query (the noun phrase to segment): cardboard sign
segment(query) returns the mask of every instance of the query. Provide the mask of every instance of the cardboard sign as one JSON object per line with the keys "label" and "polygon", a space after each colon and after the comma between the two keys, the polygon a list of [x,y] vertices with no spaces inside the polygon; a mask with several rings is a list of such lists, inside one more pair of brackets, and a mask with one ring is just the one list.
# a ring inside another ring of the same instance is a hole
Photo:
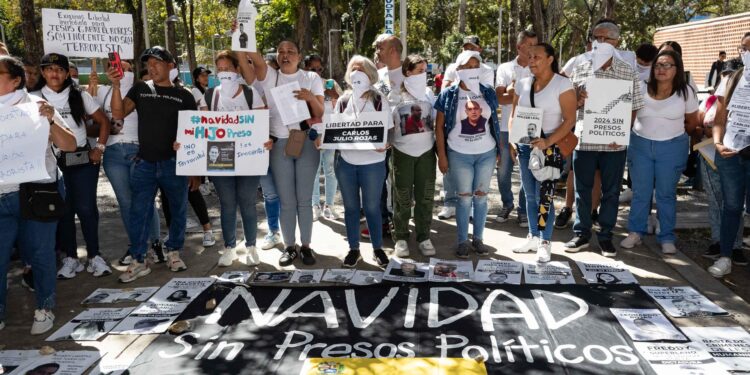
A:
{"label": "cardboard sign", "polygon": [[387,135],[388,113],[382,112],[366,112],[360,113],[356,116],[344,114],[333,114],[324,116],[324,127],[321,149],[360,150],[372,150],[385,148]]}
{"label": "cardboard sign", "polygon": [[109,52],[118,52],[122,59],[134,59],[134,32],[132,15],[100,12],[51,9],[42,9],[42,20],[44,53],[57,53],[70,57],[107,58]]}
{"label": "cardboard sign", "polygon": [[581,143],[609,145],[616,142],[619,146],[629,145],[631,127],[633,92],[633,82],[625,80],[590,78],[586,83],[586,89],[588,97],[585,102],[583,124],[582,130],[575,129]]}

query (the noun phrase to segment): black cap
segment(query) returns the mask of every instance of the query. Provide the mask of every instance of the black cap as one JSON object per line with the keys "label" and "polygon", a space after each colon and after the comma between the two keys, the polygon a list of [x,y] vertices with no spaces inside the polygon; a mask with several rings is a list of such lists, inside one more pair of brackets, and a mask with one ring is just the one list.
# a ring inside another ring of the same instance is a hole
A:
{"label": "black cap", "polygon": [[153,46],[153,47],[146,49],[143,53],[140,58],[142,62],[146,62],[149,58],[153,57],[166,62],[170,63],[174,63],[174,58],[168,50],[163,47],[159,46]]}
{"label": "black cap", "polygon": [[69,61],[67,57],[63,55],[55,53],[51,53],[43,56],[40,63],[40,67],[43,67],[51,65],[57,65],[65,70],[69,70],[70,65]]}
{"label": "black cap", "polygon": [[204,73],[208,74],[212,74],[212,71],[208,70],[207,68],[200,66],[202,67],[197,67],[197,68],[193,70],[192,75],[194,78],[199,76]]}
{"label": "black cap", "polygon": [[475,35],[470,35],[472,36],[468,36],[463,39],[463,44],[461,45],[471,44],[475,45],[477,47],[481,47],[479,37]]}

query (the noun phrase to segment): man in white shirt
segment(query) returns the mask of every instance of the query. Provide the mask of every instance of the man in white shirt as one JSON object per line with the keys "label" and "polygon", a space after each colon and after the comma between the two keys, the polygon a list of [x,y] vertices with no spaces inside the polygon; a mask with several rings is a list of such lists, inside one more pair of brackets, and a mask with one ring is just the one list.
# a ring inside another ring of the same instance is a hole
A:
{"label": "man in white shirt", "polygon": [[[514,164],[508,143],[509,135],[508,124],[510,117],[515,90],[515,83],[531,75],[528,65],[528,49],[538,43],[537,35],[533,31],[525,30],[518,33],[516,47],[518,55],[514,60],[501,64],[497,70],[495,89],[501,109],[501,124],[500,129],[501,149],[497,169],[497,176],[499,189],[503,206],[496,218],[496,222],[505,222],[514,208],[511,179]],[[525,227],[527,223],[525,194],[522,187],[518,199],[519,203],[518,210],[519,225]]]}
{"label": "man in white shirt", "polygon": [[[446,69],[444,75],[442,87],[443,89],[448,87],[457,81],[457,75],[456,71],[457,65],[454,63],[450,63]],[[480,83],[490,86],[494,86],[494,69],[483,63],[480,66],[481,72]],[[463,51],[475,51],[481,53],[482,49],[478,36],[471,35],[473,36],[468,36],[463,39]]]}

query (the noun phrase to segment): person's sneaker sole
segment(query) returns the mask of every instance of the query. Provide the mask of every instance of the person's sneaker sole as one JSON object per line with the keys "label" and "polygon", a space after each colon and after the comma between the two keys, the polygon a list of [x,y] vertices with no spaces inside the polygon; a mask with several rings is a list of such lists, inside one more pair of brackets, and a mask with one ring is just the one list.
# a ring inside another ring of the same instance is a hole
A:
{"label": "person's sneaker sole", "polygon": [[576,253],[581,251],[582,250],[590,247],[590,243],[586,243],[576,247],[564,247],[564,252],[571,253]]}

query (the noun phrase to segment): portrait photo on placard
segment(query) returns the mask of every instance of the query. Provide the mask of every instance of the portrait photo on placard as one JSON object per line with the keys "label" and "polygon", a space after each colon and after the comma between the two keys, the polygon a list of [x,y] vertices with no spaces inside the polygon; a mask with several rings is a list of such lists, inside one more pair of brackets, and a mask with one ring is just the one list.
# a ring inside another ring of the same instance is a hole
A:
{"label": "portrait photo on placard", "polygon": [[416,102],[411,105],[406,105],[399,108],[400,130],[402,136],[421,133],[432,132],[434,128],[434,120],[432,116],[432,111],[428,103],[420,103]]}
{"label": "portrait photo on placard", "polygon": [[235,142],[207,142],[207,150],[208,155],[207,162],[207,170],[212,171],[231,171],[235,170]]}
{"label": "portrait photo on placard", "polygon": [[459,103],[459,115],[461,126],[461,135],[476,135],[485,133],[487,131],[488,121],[490,116],[489,109],[486,104],[483,107],[480,102],[472,99],[468,99]]}

